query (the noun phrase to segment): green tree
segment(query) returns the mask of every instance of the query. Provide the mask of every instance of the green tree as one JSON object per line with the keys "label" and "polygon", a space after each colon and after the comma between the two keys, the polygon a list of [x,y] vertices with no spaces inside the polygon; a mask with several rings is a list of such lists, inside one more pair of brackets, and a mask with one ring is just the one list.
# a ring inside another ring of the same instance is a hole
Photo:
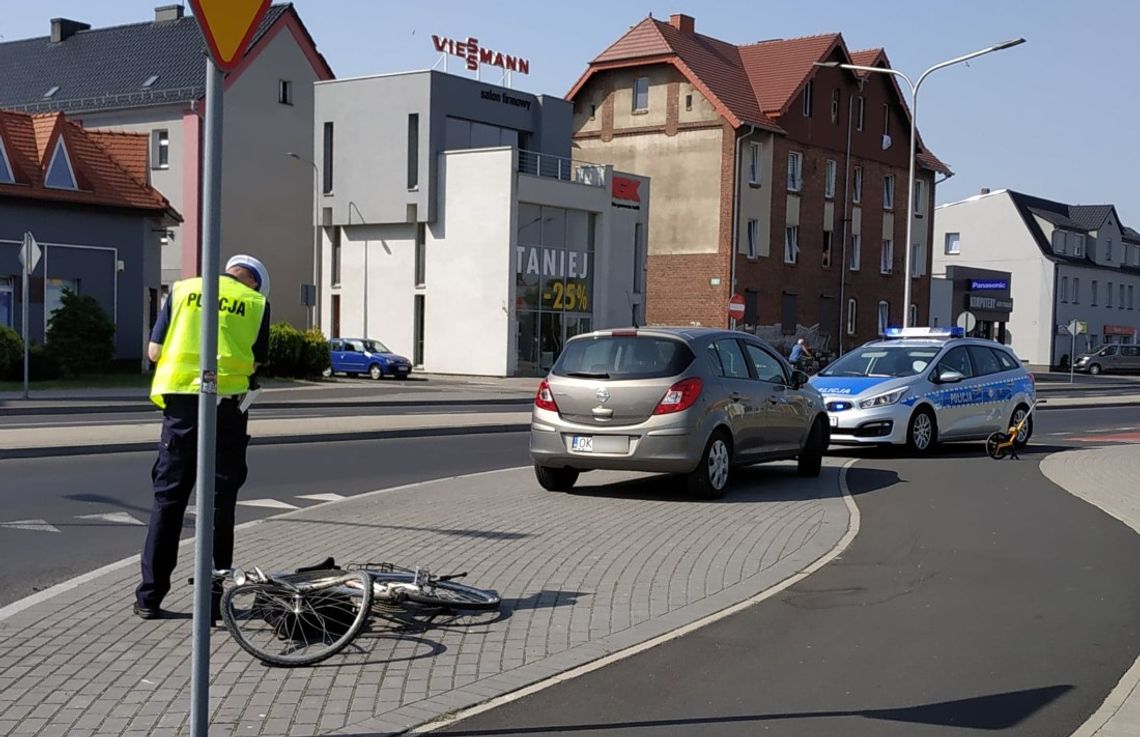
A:
{"label": "green tree", "polygon": [[68,289],[63,291],[61,307],[53,312],[49,321],[46,344],[49,352],[67,376],[77,376],[108,371],[114,355],[114,343],[115,327],[111,319],[93,296],[76,294]]}

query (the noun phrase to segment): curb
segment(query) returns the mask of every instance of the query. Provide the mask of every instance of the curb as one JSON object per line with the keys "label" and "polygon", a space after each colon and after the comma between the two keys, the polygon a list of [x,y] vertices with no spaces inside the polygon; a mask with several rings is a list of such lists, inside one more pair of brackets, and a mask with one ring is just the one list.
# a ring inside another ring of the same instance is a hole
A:
{"label": "curb", "polygon": [[[514,433],[528,431],[531,425],[524,423],[476,426],[455,428],[410,428],[404,429],[335,433],[319,435],[252,437],[250,445],[255,446],[283,445],[368,440],[442,437],[446,436]],[[0,460],[98,455],[152,451],[156,446],[156,441],[143,442],[100,444],[96,445],[47,447],[0,450]]]}

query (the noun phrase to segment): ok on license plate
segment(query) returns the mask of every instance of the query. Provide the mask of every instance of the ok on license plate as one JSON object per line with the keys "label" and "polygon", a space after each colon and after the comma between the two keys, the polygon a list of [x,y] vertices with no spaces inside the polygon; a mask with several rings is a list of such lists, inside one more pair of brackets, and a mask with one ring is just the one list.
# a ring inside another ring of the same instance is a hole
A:
{"label": "ok on license plate", "polygon": [[572,436],[571,443],[571,450],[579,452],[593,452],[593,436]]}

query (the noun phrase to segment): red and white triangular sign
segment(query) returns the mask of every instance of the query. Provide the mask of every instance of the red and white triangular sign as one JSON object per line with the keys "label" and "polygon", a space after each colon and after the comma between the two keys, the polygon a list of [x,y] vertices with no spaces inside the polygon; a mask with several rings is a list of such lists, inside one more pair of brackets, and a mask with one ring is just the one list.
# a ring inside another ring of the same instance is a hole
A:
{"label": "red and white triangular sign", "polygon": [[200,25],[212,58],[219,69],[228,70],[237,65],[262,19],[270,7],[270,0],[190,0],[192,10]]}

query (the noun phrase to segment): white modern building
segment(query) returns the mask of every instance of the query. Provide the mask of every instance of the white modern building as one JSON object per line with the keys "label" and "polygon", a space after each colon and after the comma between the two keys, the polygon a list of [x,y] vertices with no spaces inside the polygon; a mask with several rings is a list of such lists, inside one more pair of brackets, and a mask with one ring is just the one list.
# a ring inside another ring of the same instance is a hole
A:
{"label": "white modern building", "polygon": [[1076,354],[1105,343],[1136,343],[1140,322],[1140,234],[1122,223],[1113,205],[1069,205],[1008,190],[984,191],[980,195],[936,208],[934,226],[936,242],[933,277],[944,276],[948,266],[1001,270],[1011,273],[1012,310],[1007,327],[1008,341],[1022,359],[1035,367],[1060,366],[1072,359],[1072,339],[1066,327],[1073,320],[1084,321],[1088,332],[1076,338]]}
{"label": "white modern building", "polygon": [[[152,20],[100,29],[80,21],[57,18],[45,23],[48,36],[0,43],[0,107],[31,113],[62,112],[88,128],[146,134],[150,140],[147,184],[153,185],[185,219],[162,233],[161,278],[163,291],[178,279],[199,274],[205,83],[205,43],[197,20],[185,15],[182,3],[156,7]],[[305,326],[309,309],[301,302],[301,285],[314,283],[313,205],[316,183],[313,165],[286,156],[291,151],[306,157],[313,134],[313,82],[334,76],[291,3],[271,6],[237,67],[225,78],[221,231],[221,259],[246,251],[260,257],[273,273],[272,319]]]}
{"label": "white modern building", "polygon": [[412,360],[417,369],[433,373],[494,376],[535,375],[548,369],[569,337],[592,330],[643,322],[649,180],[570,158],[572,109],[568,102],[433,71],[423,71],[316,83],[316,137],[313,150],[321,171],[320,223],[323,236],[322,328],[332,337],[373,337]]}

